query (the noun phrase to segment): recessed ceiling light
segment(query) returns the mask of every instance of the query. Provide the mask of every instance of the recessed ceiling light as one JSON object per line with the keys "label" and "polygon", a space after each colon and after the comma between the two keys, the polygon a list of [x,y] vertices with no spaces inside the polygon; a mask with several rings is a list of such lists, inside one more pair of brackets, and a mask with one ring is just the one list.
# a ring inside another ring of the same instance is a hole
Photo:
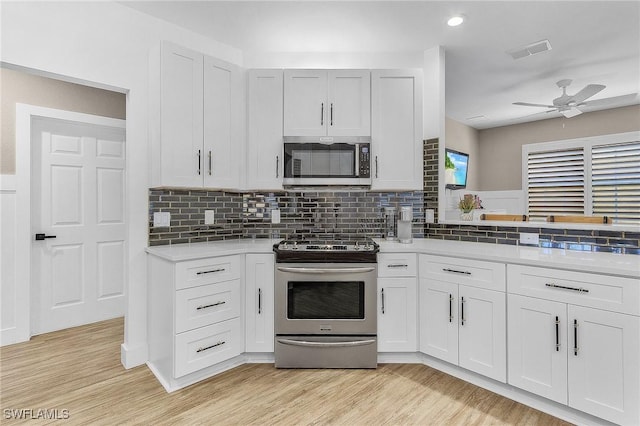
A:
{"label": "recessed ceiling light", "polygon": [[451,17],[447,22],[447,25],[453,27],[461,25],[464,21],[464,17],[460,15],[459,15]]}

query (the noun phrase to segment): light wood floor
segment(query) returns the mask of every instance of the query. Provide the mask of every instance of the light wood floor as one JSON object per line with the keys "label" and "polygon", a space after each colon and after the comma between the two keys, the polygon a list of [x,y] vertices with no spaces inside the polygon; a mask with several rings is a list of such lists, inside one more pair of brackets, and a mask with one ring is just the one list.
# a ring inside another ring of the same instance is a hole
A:
{"label": "light wood floor", "polygon": [[[120,344],[123,340],[123,320],[117,319],[38,336],[27,342],[1,348],[1,424],[14,424],[15,420],[6,418],[6,409],[49,409],[68,410],[69,419],[57,424],[143,424],[147,425],[178,424],[330,425],[556,425],[567,424],[555,418],[425,366],[402,364],[383,364],[376,370],[277,370],[270,364],[245,365],[168,395],[146,366],[125,370],[120,363]],[[48,423],[38,419],[38,424]]]}

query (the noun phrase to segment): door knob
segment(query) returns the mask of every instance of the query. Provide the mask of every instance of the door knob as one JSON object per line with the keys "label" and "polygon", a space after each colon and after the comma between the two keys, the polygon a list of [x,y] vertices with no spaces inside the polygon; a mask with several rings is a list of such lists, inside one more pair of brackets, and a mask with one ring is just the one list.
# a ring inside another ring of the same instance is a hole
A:
{"label": "door knob", "polygon": [[35,234],[35,240],[39,241],[51,238],[56,238],[56,236],[54,235],[46,235],[43,233],[39,233]]}

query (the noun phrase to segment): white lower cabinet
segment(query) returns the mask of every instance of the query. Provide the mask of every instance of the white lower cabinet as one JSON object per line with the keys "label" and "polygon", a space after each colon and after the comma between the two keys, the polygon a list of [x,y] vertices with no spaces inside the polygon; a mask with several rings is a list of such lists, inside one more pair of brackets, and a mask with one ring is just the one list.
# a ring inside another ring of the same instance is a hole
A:
{"label": "white lower cabinet", "polygon": [[378,255],[378,300],[377,313],[378,335],[378,352],[417,352],[417,269],[415,253],[385,253]]}
{"label": "white lower cabinet", "polygon": [[378,278],[378,313],[377,317],[378,323],[378,352],[415,352],[417,348],[416,281],[416,277],[397,277],[395,278]]}
{"label": "white lower cabinet", "polygon": [[[640,301],[636,298],[638,282],[630,279],[514,265],[508,265],[508,290],[521,294],[508,294],[508,330],[509,384],[606,420],[623,425],[640,425],[640,318],[635,312]],[[617,294],[616,301],[627,313],[598,309],[597,304],[610,307],[613,294]],[[556,300],[540,299],[541,295]],[[612,291],[602,291],[604,287],[610,287]]]}
{"label": "white lower cabinet", "polygon": [[245,262],[245,348],[246,352],[274,352],[274,254],[247,254]]}
{"label": "white lower cabinet", "polygon": [[242,274],[242,255],[223,256],[212,258],[173,262],[152,255],[148,256],[148,325],[149,365],[168,390],[197,380],[183,377],[240,355],[244,350],[244,337],[241,314]]}
{"label": "white lower cabinet", "polygon": [[[458,260],[420,254],[420,285],[419,289],[420,309],[420,351],[427,354],[499,381],[506,382],[506,292],[495,289],[504,289],[505,273],[503,264],[465,260]],[[487,286],[492,289],[481,288]]]}

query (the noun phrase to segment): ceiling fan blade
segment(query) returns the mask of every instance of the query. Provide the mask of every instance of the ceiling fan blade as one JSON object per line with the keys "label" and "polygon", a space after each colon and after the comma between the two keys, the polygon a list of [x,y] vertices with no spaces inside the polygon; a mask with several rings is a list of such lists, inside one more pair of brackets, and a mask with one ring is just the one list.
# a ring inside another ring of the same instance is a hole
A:
{"label": "ceiling fan blade", "polygon": [[607,86],[603,85],[593,84],[589,84],[577,93],[571,97],[571,100],[578,104],[591,97],[603,90]]}
{"label": "ceiling fan blade", "polygon": [[582,111],[575,107],[570,107],[570,108],[563,110],[560,111],[562,115],[566,118],[571,118],[576,116],[582,114]]}
{"label": "ceiling fan blade", "polygon": [[520,102],[516,102],[512,104],[514,105],[527,106],[539,107],[550,108],[555,108],[555,106],[551,105],[539,104]]}
{"label": "ceiling fan blade", "polygon": [[594,108],[607,107],[611,105],[622,106],[630,105],[639,103],[638,100],[638,92],[629,94],[594,100],[581,103],[577,107],[585,106],[590,108]]}

